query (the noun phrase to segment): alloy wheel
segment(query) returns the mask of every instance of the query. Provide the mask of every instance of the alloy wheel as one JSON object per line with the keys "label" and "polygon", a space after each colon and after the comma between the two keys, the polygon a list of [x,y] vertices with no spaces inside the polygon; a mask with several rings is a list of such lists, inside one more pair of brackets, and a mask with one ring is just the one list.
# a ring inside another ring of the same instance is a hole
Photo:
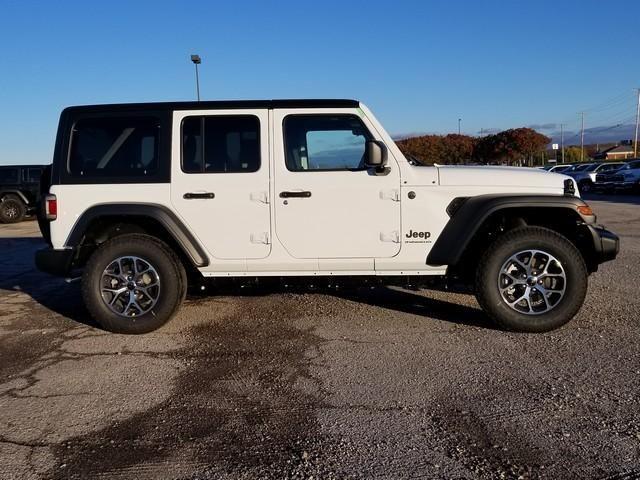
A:
{"label": "alloy wheel", "polygon": [[124,256],[113,260],[104,270],[101,277],[100,287],[102,299],[110,310],[123,317],[134,317],[142,315],[150,311],[157,303],[160,293],[160,277],[157,271],[150,262],[142,258],[134,256]]}
{"label": "alloy wheel", "polygon": [[540,250],[523,250],[509,257],[500,270],[498,277],[498,287],[502,298],[509,307],[518,312],[529,315],[538,315],[546,313],[556,307],[561,301],[565,294],[567,283],[566,273],[561,262],[550,253]]}

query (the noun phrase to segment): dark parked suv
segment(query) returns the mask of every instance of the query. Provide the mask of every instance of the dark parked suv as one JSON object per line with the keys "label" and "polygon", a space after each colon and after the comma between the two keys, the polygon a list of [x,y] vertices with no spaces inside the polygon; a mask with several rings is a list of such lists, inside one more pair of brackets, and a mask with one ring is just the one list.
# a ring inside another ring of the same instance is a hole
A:
{"label": "dark parked suv", "polygon": [[9,166],[0,166],[0,223],[13,223],[21,221],[28,214],[35,213],[40,191],[39,183],[45,165],[13,165]]}

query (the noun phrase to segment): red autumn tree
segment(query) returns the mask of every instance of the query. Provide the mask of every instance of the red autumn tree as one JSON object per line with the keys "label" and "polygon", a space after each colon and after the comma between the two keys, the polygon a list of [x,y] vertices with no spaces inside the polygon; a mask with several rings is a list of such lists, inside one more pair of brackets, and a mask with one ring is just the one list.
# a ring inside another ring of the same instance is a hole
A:
{"label": "red autumn tree", "polygon": [[535,155],[544,150],[551,140],[550,138],[535,131],[529,128],[517,128],[507,130],[494,135],[485,136],[479,141],[474,153],[475,158],[482,163],[492,163],[525,164]]}
{"label": "red autumn tree", "polygon": [[442,164],[460,164],[469,161],[472,157],[476,140],[475,138],[465,135],[450,134],[445,136],[435,135],[427,135],[400,140],[396,143],[402,151],[418,158],[422,163],[430,165],[435,163]]}

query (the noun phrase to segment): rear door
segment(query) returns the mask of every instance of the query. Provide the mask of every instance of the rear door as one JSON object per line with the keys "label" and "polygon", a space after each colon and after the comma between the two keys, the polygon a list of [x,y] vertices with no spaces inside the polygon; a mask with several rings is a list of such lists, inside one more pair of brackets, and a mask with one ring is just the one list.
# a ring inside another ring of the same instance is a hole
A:
{"label": "rear door", "polygon": [[386,172],[379,174],[364,166],[365,141],[369,139],[377,139],[373,128],[357,109],[341,109],[337,111],[283,109],[274,111],[275,191],[274,206],[277,237],[292,257],[304,259],[328,259],[392,257],[400,251],[400,177],[398,165],[391,158]]}
{"label": "rear door", "polygon": [[171,199],[176,210],[212,257],[220,259],[257,259],[267,257],[270,251],[269,170],[268,125],[268,109],[254,110],[233,109],[229,110],[205,110],[174,112],[173,129]]}

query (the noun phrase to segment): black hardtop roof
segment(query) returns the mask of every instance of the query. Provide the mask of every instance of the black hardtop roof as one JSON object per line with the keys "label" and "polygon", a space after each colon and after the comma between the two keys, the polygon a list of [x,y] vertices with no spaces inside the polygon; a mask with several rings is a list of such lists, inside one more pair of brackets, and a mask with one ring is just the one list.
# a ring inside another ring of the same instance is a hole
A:
{"label": "black hardtop roof", "polygon": [[0,164],[0,168],[43,168],[49,165],[50,164]]}
{"label": "black hardtop roof", "polygon": [[66,107],[65,111],[119,111],[164,110],[233,109],[264,109],[287,108],[357,108],[360,104],[358,100],[342,99],[282,99],[278,100],[235,100],[201,101],[159,102],[87,105]]}

